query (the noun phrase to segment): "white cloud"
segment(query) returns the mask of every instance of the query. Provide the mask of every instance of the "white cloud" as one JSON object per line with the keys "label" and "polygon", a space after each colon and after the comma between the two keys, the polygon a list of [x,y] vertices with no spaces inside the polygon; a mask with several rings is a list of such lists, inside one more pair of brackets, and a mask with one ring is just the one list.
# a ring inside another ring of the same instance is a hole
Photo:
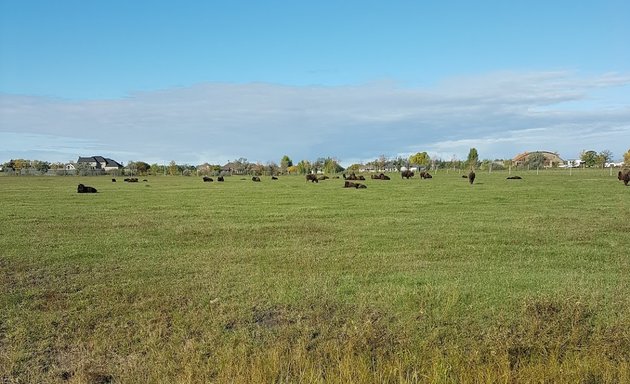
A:
{"label": "white cloud", "polygon": [[150,92],[135,93],[123,99],[79,101],[0,94],[0,158],[21,157],[66,161],[81,155],[101,154],[124,161],[139,160],[154,162],[222,163],[243,156],[252,161],[278,161],[283,154],[289,154],[295,161],[333,155],[343,160],[373,159],[382,154],[391,156],[425,150],[444,158],[464,157],[472,145],[478,148],[481,158],[510,157],[519,151],[540,149],[557,150],[565,157],[574,157],[584,148],[599,150],[611,149],[618,157],[630,143],[630,76],[615,74],[581,76],[568,72],[502,72],[473,77],[453,78],[428,88],[406,88],[387,82],[353,86],[323,87],[295,87],[261,83],[241,84],[214,83]]}

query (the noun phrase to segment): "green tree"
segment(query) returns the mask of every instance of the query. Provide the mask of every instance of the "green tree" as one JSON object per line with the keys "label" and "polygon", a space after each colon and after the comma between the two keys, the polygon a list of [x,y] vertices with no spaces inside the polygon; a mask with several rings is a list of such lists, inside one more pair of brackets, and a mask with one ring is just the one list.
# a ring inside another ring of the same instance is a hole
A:
{"label": "green tree", "polygon": [[171,161],[170,162],[168,168],[168,174],[171,175],[177,175],[179,170],[177,165],[175,161],[173,160]]}
{"label": "green tree", "polygon": [[288,155],[284,155],[281,160],[280,163],[280,167],[283,173],[286,173],[288,168],[294,165],[293,164],[292,160],[289,157]]}
{"label": "green tree", "polygon": [[408,160],[410,164],[413,164],[423,166],[427,166],[431,163],[431,159],[427,152],[419,152],[415,154],[411,156],[410,156]]}
{"label": "green tree", "polygon": [[543,168],[545,163],[545,158],[543,153],[541,152],[534,152],[529,154],[527,158],[526,163],[530,168],[534,169]]}
{"label": "green tree", "polygon": [[624,153],[623,157],[624,159],[624,163],[626,166],[630,166],[630,149],[625,153]]}
{"label": "green tree", "polygon": [[140,161],[136,162],[135,163],[136,169],[138,173],[145,175],[146,175],[151,167],[148,163]]}
{"label": "green tree", "polygon": [[325,173],[335,173],[342,172],[345,168],[341,167],[336,159],[329,157],[324,160],[324,163],[323,168]]}
{"label": "green tree", "polygon": [[477,167],[479,161],[479,157],[477,149],[473,147],[473,148],[470,149],[467,159],[467,165],[472,169],[476,167]]}
{"label": "green tree", "polygon": [[611,161],[613,156],[612,152],[609,150],[602,150],[596,157],[596,162],[597,166],[601,166],[602,168],[606,165],[605,164]]}
{"label": "green tree", "polygon": [[301,160],[297,165],[297,167],[298,173],[302,174],[306,174],[310,172],[312,167],[309,161],[307,160]]}
{"label": "green tree", "polygon": [[591,167],[597,164],[597,154],[595,151],[591,150],[587,151],[583,150],[580,155],[580,159],[584,162],[587,167]]}

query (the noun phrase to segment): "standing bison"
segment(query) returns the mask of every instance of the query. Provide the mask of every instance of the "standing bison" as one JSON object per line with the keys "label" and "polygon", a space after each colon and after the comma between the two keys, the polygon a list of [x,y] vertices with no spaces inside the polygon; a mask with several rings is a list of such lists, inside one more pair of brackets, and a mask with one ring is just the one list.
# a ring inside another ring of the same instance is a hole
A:
{"label": "standing bison", "polygon": [[310,181],[316,183],[318,183],[319,179],[318,181],[317,175],[313,174],[307,174],[306,177],[306,182]]}
{"label": "standing bison", "polygon": [[402,178],[406,178],[408,179],[413,177],[414,176],[414,172],[407,170],[403,171],[401,173]]}
{"label": "standing bison", "polygon": [[474,171],[472,169],[468,175],[468,179],[470,184],[472,185],[474,182],[476,175]]}
{"label": "standing bison", "polygon": [[630,181],[630,170],[624,170],[618,172],[618,180],[623,181],[624,183],[627,187]]}

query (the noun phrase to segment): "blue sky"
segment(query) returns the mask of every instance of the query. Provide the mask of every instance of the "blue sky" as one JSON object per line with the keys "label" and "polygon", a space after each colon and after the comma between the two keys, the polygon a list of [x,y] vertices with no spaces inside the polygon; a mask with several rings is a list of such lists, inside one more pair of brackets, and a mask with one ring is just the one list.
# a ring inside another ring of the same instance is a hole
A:
{"label": "blue sky", "polygon": [[541,149],[559,151],[564,158],[575,158],[582,149],[611,150],[617,157],[630,148],[630,1],[475,1],[315,1],[188,1],[0,1],[0,161],[22,157],[64,162],[85,155],[105,155],[123,162],[131,160],[221,163],[241,156],[259,162],[278,161],[285,152],[295,160],[334,156],[346,163],[424,151],[441,158],[465,157],[471,145],[478,148],[482,158],[509,158],[522,151]]}

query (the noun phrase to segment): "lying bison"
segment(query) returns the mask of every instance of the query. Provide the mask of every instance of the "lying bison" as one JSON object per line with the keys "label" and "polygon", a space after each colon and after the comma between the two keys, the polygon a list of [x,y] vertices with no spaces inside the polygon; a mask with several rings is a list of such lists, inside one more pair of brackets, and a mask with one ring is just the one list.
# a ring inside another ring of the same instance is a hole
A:
{"label": "lying bison", "polygon": [[505,179],[514,180],[520,180],[523,178],[519,176],[510,176]]}
{"label": "lying bison", "polygon": [[413,177],[414,176],[414,172],[407,170],[403,171],[401,173],[402,178],[406,178],[408,179]]}
{"label": "lying bison", "polygon": [[116,182],[116,179],[114,178],[110,179],[113,181],[111,182]]}
{"label": "lying bison", "polygon": [[618,172],[618,180],[623,181],[624,183],[627,187],[630,181],[630,170],[624,170]]}
{"label": "lying bison", "polygon": [[133,178],[126,178],[125,177],[124,182],[138,182],[138,178],[135,178],[131,177]]}
{"label": "lying bison", "polygon": [[381,173],[378,175],[371,175],[371,179],[380,180],[390,180],[390,177],[385,175],[386,174]]}
{"label": "lying bison", "polygon": [[203,182],[212,182],[214,181],[211,177],[205,176],[203,178]]}
{"label": "lying bison", "polygon": [[432,177],[432,175],[425,171],[422,171],[420,174],[421,179],[431,179]]}
{"label": "lying bison", "polygon": [[319,181],[320,179],[320,181],[329,179],[329,177],[324,175],[318,178]]}
{"label": "lying bison", "polygon": [[97,193],[97,191],[95,188],[88,186],[82,185],[84,184],[79,184],[77,188],[77,193]]}
{"label": "lying bison", "polygon": [[261,182],[261,181],[260,177],[256,176],[253,176],[252,179],[252,181],[257,182]]}
{"label": "lying bison", "polygon": [[318,183],[319,179],[318,181],[317,175],[313,174],[307,174],[306,177],[306,182],[310,181],[316,183]]}
{"label": "lying bison", "polygon": [[468,175],[468,179],[471,185],[473,184],[476,176],[474,171],[472,169]]}
{"label": "lying bison", "polygon": [[358,178],[355,174],[354,172],[349,175],[347,177],[345,173],[343,174],[342,175],[345,181],[346,180],[358,180]]}
{"label": "lying bison", "polygon": [[367,186],[363,184],[358,183],[354,183],[350,181],[345,181],[344,186],[344,188],[354,188],[358,189],[363,188],[367,188]]}
{"label": "lying bison", "polygon": [[273,177],[272,175],[271,180],[278,180],[278,177],[274,176]]}
{"label": "lying bison", "polygon": [[222,182],[224,181],[224,177],[222,176],[218,176],[217,180],[218,182]]}

